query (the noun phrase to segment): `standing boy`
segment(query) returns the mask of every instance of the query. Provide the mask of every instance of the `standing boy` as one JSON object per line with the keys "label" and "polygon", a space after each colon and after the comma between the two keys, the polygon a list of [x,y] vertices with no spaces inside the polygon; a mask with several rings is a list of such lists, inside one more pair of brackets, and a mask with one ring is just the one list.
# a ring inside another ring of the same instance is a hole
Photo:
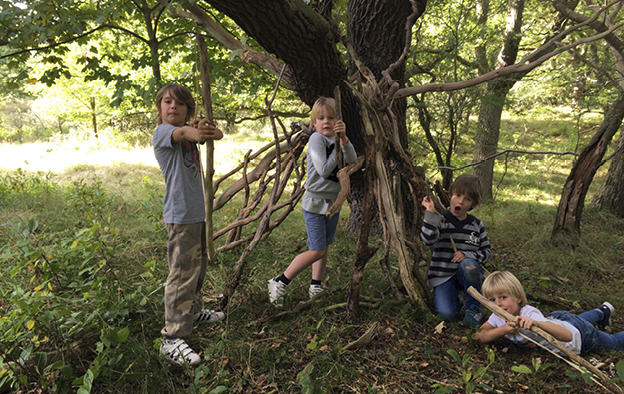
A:
{"label": "standing boy", "polygon": [[310,299],[324,290],[321,285],[327,263],[327,257],[328,247],[333,241],[339,218],[339,211],[331,217],[327,217],[326,213],[336,199],[341,187],[337,177],[338,165],[335,144],[335,136],[339,136],[343,150],[343,156],[347,164],[356,160],[356,151],[346,135],[346,127],[344,122],[336,119],[336,106],[334,98],[322,97],[315,102],[311,112],[311,123],[316,130],[309,139],[307,151],[307,170],[306,191],[302,199],[302,207],[308,235],[308,251],[302,253],[295,257],[285,272],[268,281],[269,301],[277,306],[281,306],[287,285],[301,272],[307,267],[312,266],[312,278],[309,290]]}
{"label": "standing boy", "polygon": [[159,118],[159,123],[153,135],[154,152],[166,182],[166,190],[163,205],[164,219],[168,233],[168,251],[169,273],[165,287],[165,327],[161,330],[163,340],[160,350],[162,355],[167,361],[180,365],[197,365],[201,360],[199,355],[190,348],[183,338],[191,334],[193,323],[215,322],[224,319],[224,313],[202,308],[201,288],[204,281],[207,264],[205,209],[203,197],[203,175],[200,169],[200,160],[197,143],[210,139],[217,140],[223,137],[222,132],[205,119],[193,122],[192,126],[187,123],[195,111],[195,103],[192,94],[186,87],[176,84],[171,84],[164,87],[157,93],[156,102]]}
{"label": "standing boy", "polygon": [[481,304],[466,292],[471,285],[480,292],[482,277],[482,267],[490,254],[490,244],[483,223],[468,212],[479,204],[481,195],[481,183],[475,175],[461,174],[450,187],[451,201],[449,211],[441,215],[436,212],[432,199],[428,196],[423,199],[422,204],[426,209],[421,232],[421,237],[425,244],[435,246],[429,267],[427,284],[434,289],[434,301],[435,313],[447,321],[454,320],[458,313],[458,303],[457,290],[463,290],[466,296],[465,308],[466,312],[462,324],[468,327],[476,327],[481,321]]}

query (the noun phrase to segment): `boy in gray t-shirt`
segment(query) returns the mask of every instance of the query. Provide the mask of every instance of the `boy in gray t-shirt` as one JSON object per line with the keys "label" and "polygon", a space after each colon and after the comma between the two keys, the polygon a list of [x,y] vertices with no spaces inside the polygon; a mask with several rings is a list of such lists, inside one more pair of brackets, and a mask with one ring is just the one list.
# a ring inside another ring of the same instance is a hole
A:
{"label": "boy in gray t-shirt", "polygon": [[165,287],[165,327],[161,330],[163,340],[160,350],[162,355],[167,361],[180,365],[196,365],[201,361],[200,356],[188,346],[183,338],[191,334],[193,323],[215,322],[224,319],[224,313],[202,308],[201,290],[205,275],[207,264],[205,213],[202,184],[203,180],[197,143],[210,139],[217,140],[223,137],[222,132],[204,119],[187,124],[195,109],[195,103],[191,93],[187,88],[177,84],[171,84],[164,87],[157,93],[156,104],[159,116],[159,124],[153,135],[154,152],[166,182],[166,190],[163,205],[164,220],[168,233],[168,251],[169,273]]}

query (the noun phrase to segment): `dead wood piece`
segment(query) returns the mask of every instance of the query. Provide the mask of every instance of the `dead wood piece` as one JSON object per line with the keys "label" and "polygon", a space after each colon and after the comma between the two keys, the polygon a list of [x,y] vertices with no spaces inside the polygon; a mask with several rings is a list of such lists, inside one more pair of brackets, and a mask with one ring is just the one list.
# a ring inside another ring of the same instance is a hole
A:
{"label": "dead wood piece", "polygon": [[[347,301],[347,320],[353,322],[356,320],[357,313],[359,309],[361,281],[362,281],[364,269],[369,260],[376,252],[378,248],[369,248],[368,241],[370,234],[374,193],[371,187],[365,193],[362,209],[363,216],[359,230],[355,257]],[[367,166],[372,165],[374,159],[375,147],[370,136],[366,138],[368,143],[366,149],[366,153],[363,159],[367,164]],[[374,183],[374,172],[370,171],[364,173],[365,183],[369,185]],[[349,182],[348,175],[345,180]]]}
{"label": "dead wood piece", "polygon": [[371,343],[378,333],[380,331],[381,325],[379,322],[373,322],[363,335],[356,340],[346,345],[342,350],[343,352],[356,349],[361,348]]}
{"label": "dead wood piece", "polygon": [[374,191],[376,199],[378,206],[378,211],[380,216],[380,220],[384,237],[384,246],[385,250],[384,257],[380,260],[380,264],[383,272],[386,277],[395,296],[400,299],[403,298],[403,294],[400,290],[395,280],[390,271],[389,260],[389,256],[391,248],[390,245],[390,240],[388,231],[385,219],[384,221],[385,214],[383,206],[381,202],[379,184],[376,180]]}
{"label": "dead wood piece", "polygon": [[[229,231],[246,225],[257,220],[262,217],[272,203],[271,201],[267,201],[253,216],[249,217],[247,216],[249,212],[254,209],[261,199],[263,194],[266,189],[266,185],[262,184],[263,187],[259,189],[254,200],[254,204],[251,206],[243,209],[245,217],[230,224],[214,233],[214,239],[218,238]],[[285,201],[276,205],[273,205],[272,213],[283,208],[283,207],[292,205],[294,201],[298,200],[298,195],[302,192],[301,183],[295,185],[295,189],[290,197]],[[285,171],[286,176],[282,177],[281,181],[275,190],[275,201],[279,200],[281,194],[285,189],[288,183],[289,177],[292,172],[293,166],[291,161]]]}
{"label": "dead wood piece", "polygon": [[[240,220],[247,216],[248,216],[249,212],[244,208],[248,206],[250,194],[251,193],[247,179],[247,170],[249,162],[249,156],[251,153],[250,149],[244,156],[242,177],[245,181],[245,195],[242,207],[244,207],[240,211],[237,220]],[[241,227],[231,230],[231,231],[227,239],[226,243],[231,243],[239,239],[241,235]]]}
{"label": "dead wood piece", "polygon": [[330,217],[334,215],[340,208],[346,199],[350,191],[350,175],[352,174],[361,168],[364,162],[364,156],[361,156],[356,159],[356,161],[343,168],[338,171],[337,176],[341,185],[341,189],[338,195],[336,200],[329,209],[326,214],[326,216]]}
{"label": "dead wood piece", "polygon": [[445,191],[442,185],[439,180],[436,180],[433,189],[437,197],[433,199],[435,205],[438,212],[442,212],[446,210],[446,207],[450,206],[450,198],[447,191]]}
{"label": "dead wood piece", "polygon": [[[336,133],[334,146],[335,146],[337,161],[338,168],[341,169],[344,167],[344,162],[342,154],[341,135],[343,133]],[[334,90],[334,97],[336,109],[336,120],[342,120],[341,101],[340,87],[336,86]]]}
{"label": "dead wood piece", "polygon": [[[208,260],[212,262],[215,258],[215,250],[213,236],[213,210],[214,190],[213,186],[214,164],[214,141],[209,139],[205,143],[205,150],[204,189],[206,243]],[[204,109],[207,121],[214,125],[213,119],[209,64],[209,58],[204,38],[200,33],[196,38],[200,56],[200,60],[202,87],[202,94],[204,105]]]}
{"label": "dead wood piece", "polygon": [[[214,210],[217,210],[221,208],[241,190],[247,185],[256,181],[265,173],[275,165],[273,163],[278,156],[278,151],[288,150],[288,141],[278,145],[273,142],[273,148],[266,154],[255,168],[247,174],[247,179],[240,179],[236,181],[222,193],[214,199]],[[309,138],[309,135],[305,133],[299,133],[293,140],[294,151],[298,158]]]}
{"label": "dead wood piece", "polygon": [[[591,372],[610,389],[609,390],[615,393],[623,393],[622,389],[618,386],[614,384],[608,384],[608,377],[585,359],[577,355],[562,345],[551,335],[539,327],[533,326],[529,329],[548,341],[552,345],[566,355],[571,359]],[[509,322],[515,322],[515,317],[487,299],[487,298],[480,294],[472,285],[468,290],[468,293],[478,300],[481,304],[500,317]]]}
{"label": "dead wood piece", "polygon": [[284,317],[296,314],[303,311],[308,309],[316,302],[321,299],[323,299],[333,292],[333,290],[327,289],[317,296],[309,300],[299,302],[293,309],[282,311],[276,314],[267,317],[261,320],[262,323],[270,321],[278,320]]}
{"label": "dead wood piece", "polygon": [[269,198],[267,213],[263,216],[258,225],[254,237],[244,250],[238,261],[233,275],[232,280],[228,281],[223,291],[223,297],[220,303],[221,309],[226,309],[230,298],[237,288],[240,283],[247,262],[247,258],[263,237],[264,232],[270,224],[271,215],[274,211],[274,205],[276,205],[279,186],[281,182],[280,179],[281,172],[280,151],[280,146],[279,139],[273,115],[271,111],[271,106],[275,97],[279,83],[278,79],[274,93],[271,99],[265,99],[266,105],[271,121],[274,136],[275,146],[275,157],[279,159],[276,161],[274,179],[275,177],[274,185]]}

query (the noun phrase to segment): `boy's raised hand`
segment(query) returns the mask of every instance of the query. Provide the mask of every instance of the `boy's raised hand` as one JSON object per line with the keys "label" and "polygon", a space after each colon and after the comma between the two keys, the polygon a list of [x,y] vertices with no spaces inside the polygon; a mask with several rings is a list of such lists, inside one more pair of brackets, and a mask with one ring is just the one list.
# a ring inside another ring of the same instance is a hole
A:
{"label": "boy's raised hand", "polygon": [[347,136],[346,135],[346,124],[341,120],[337,120],[334,124],[333,128],[335,133],[337,134],[340,139],[342,144],[344,145],[348,143],[349,141]]}
{"label": "boy's raised hand", "polygon": [[196,119],[190,124],[197,129],[198,135],[198,142],[204,142],[209,139],[216,140],[223,138],[223,134],[220,129],[213,125],[206,119]]}
{"label": "boy's raised hand", "polygon": [[422,201],[421,205],[427,209],[428,211],[435,212],[435,206],[433,201],[431,197],[429,196],[425,196]]}

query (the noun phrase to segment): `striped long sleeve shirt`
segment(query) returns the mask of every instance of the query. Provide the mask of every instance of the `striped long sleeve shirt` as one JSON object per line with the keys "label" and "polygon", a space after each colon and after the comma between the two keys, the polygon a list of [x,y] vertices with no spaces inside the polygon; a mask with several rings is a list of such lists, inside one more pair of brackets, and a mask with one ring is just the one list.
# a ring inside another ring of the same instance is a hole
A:
{"label": "striped long sleeve shirt", "polygon": [[452,237],[458,251],[463,252],[465,256],[478,262],[481,268],[491,253],[490,244],[483,224],[479,219],[469,214],[462,222],[449,211],[441,215],[430,211],[426,211],[421,231],[421,238],[426,245],[435,245],[428,272],[427,284],[431,287],[435,287],[448,281],[457,271],[459,264],[451,262],[454,252],[450,237]]}

